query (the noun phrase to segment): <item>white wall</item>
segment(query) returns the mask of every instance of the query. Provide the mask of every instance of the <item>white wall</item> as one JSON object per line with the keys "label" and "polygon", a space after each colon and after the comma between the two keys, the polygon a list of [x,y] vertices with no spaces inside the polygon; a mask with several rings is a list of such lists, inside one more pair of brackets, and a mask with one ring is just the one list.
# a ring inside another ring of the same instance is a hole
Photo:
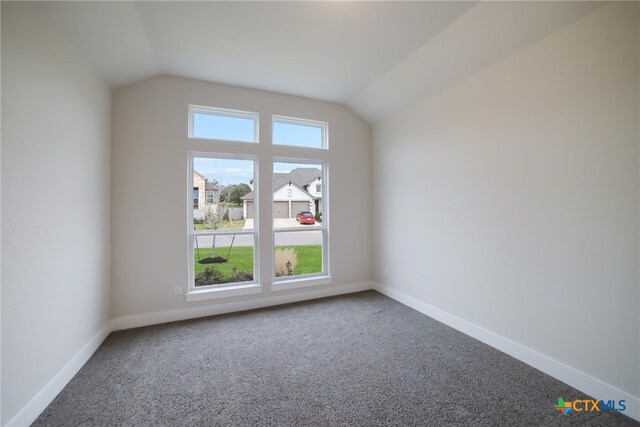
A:
{"label": "white wall", "polygon": [[[290,186],[286,185],[273,192],[273,201],[285,201],[292,200],[296,201],[311,200],[310,196],[293,184],[289,187]],[[291,189],[291,197],[288,196],[288,190]]]}
{"label": "white wall", "polygon": [[[639,41],[637,4],[614,3],[604,6],[524,50],[441,93],[416,104],[378,123],[373,130],[374,201],[376,240],[376,277],[384,286],[466,320],[545,355],[633,395],[640,396],[639,193]],[[415,214],[405,215],[409,207]]]}
{"label": "white wall", "polygon": [[[112,202],[112,271],[113,277],[112,300],[115,317],[209,306],[244,299],[263,299],[268,297],[271,268],[268,257],[264,257],[258,274],[265,291],[258,296],[240,297],[229,300],[186,303],[184,295],[174,296],[174,286],[187,287],[187,191],[188,152],[211,149],[225,153],[236,148],[260,155],[258,180],[271,188],[271,155],[304,157],[312,153],[328,161],[331,190],[330,211],[330,231],[331,271],[335,281],[328,289],[339,289],[345,285],[371,280],[372,274],[371,229],[370,210],[371,168],[370,127],[344,106],[301,98],[174,77],[160,76],[116,90],[113,97]],[[260,144],[222,143],[200,140],[189,141],[187,137],[187,113],[189,104],[204,105],[258,112],[260,116]],[[272,114],[314,119],[329,122],[330,152],[282,146],[270,146],[270,118]],[[261,192],[261,211],[259,222],[262,232],[260,252],[270,255],[271,191]],[[141,203],[150,214],[146,217],[139,215]],[[364,213],[356,221],[353,217],[354,212]]]}
{"label": "white wall", "polygon": [[6,424],[43,388],[104,325],[110,316],[109,300],[110,168],[110,91],[70,47],[33,12],[29,4],[2,2],[2,166],[1,170],[2,212],[2,324],[1,385],[2,425]]}
{"label": "white wall", "polygon": [[322,191],[316,191],[316,187],[317,185],[321,185],[322,187],[322,180],[320,179],[314,179],[312,182],[307,184],[308,185],[307,190],[310,194],[316,197],[322,197]]}

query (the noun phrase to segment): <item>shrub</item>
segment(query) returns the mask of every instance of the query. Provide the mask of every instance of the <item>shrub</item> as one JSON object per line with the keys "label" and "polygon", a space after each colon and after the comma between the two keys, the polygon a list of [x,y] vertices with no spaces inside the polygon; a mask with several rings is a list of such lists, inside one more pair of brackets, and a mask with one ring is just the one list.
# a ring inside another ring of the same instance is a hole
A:
{"label": "shrub", "polygon": [[253,279],[253,273],[243,271],[237,272],[235,267],[233,270],[233,275],[230,277],[229,282],[237,282],[252,281]]}
{"label": "shrub", "polygon": [[320,222],[322,222],[322,214],[320,212],[316,212],[315,217],[316,222],[322,223]]}
{"label": "shrub", "polygon": [[211,267],[206,267],[205,269],[196,275],[195,280],[195,286],[203,286],[224,283],[224,278],[221,272]]}
{"label": "shrub", "polygon": [[212,267],[207,267],[195,276],[195,286],[203,286],[236,282],[253,281],[253,276],[252,272],[238,271],[234,266],[231,277],[226,277],[219,271]]}
{"label": "shrub", "polygon": [[287,276],[291,276],[297,265],[297,257],[296,252],[294,248],[288,248],[284,249],[276,249],[274,256],[275,256],[275,271],[276,277]]}

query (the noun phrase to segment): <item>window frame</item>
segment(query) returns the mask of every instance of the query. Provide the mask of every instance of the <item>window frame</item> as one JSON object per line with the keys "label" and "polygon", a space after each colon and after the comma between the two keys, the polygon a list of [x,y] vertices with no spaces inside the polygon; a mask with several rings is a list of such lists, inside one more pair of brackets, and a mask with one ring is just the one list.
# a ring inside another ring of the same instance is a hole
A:
{"label": "window frame", "polygon": [[[188,107],[188,138],[195,139],[213,141],[225,141],[223,142],[258,144],[259,142],[259,113],[247,111],[223,108],[189,104]],[[244,119],[251,119],[254,123],[253,133],[254,138],[252,141],[214,138],[204,137],[194,135],[194,114],[203,114],[216,116],[237,118]]]}
{"label": "window frame", "polygon": [[[290,147],[317,150],[329,150],[328,135],[328,123],[322,121],[279,115],[272,115],[271,126],[271,142],[273,146],[284,147]],[[277,123],[315,127],[319,127],[322,131],[321,147],[310,147],[298,145],[284,144],[279,144],[274,141],[273,134],[274,124]]]}
{"label": "window frame", "polygon": [[[190,192],[189,199],[187,223],[188,237],[187,241],[188,247],[188,271],[187,302],[219,297],[227,297],[261,292],[261,287],[259,279],[260,264],[259,243],[259,221],[255,220],[259,212],[259,203],[258,198],[254,198],[254,221],[252,230],[194,230],[194,212],[192,195]],[[253,235],[253,281],[233,282],[213,285],[195,286],[195,273],[194,258],[195,236],[226,235]],[[203,158],[237,160],[248,160],[253,162],[253,188],[254,194],[258,194],[259,189],[258,176],[258,155],[248,154],[237,154],[214,152],[188,151],[188,180],[189,188],[193,188],[194,158]],[[216,291],[217,296],[212,296],[211,291]]]}
{"label": "window frame", "polygon": [[[330,243],[329,224],[329,215],[324,214],[329,210],[328,194],[329,194],[328,178],[329,164],[328,160],[313,158],[299,158],[279,156],[273,156],[271,160],[272,162],[272,176],[273,174],[273,164],[278,163],[291,163],[315,165],[322,165],[321,177],[324,189],[320,203],[320,210],[322,213],[322,220],[321,225],[315,224],[311,226],[299,227],[285,227],[277,228],[274,226],[275,214],[275,206],[272,190],[271,199],[272,218],[271,225],[271,279],[272,283],[271,288],[272,291],[294,289],[302,287],[330,284],[332,281],[330,269],[329,250]],[[281,232],[305,232],[309,231],[322,231],[322,272],[291,276],[276,277],[275,264],[276,233]]]}

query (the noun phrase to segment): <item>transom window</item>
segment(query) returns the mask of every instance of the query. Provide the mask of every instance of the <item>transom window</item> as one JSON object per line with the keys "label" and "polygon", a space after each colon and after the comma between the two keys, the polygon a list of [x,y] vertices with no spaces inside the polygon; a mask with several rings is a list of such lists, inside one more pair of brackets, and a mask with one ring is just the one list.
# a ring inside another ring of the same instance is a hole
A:
{"label": "transom window", "polygon": [[310,148],[323,149],[327,149],[327,123],[323,122],[280,116],[273,116],[272,129],[272,143],[275,145],[284,145]]}
{"label": "transom window", "polygon": [[234,110],[190,105],[189,108],[189,138],[195,138],[242,142],[258,142],[258,116],[256,113]]}

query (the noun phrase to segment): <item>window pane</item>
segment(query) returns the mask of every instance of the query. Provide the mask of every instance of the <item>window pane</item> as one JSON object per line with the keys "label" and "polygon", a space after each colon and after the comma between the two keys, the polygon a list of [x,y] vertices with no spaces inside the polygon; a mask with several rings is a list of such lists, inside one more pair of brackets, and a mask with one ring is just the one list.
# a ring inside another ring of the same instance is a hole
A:
{"label": "window pane", "polygon": [[324,148],[324,136],[325,124],[300,124],[284,122],[280,122],[274,119],[273,126],[273,144],[314,148]]}
{"label": "window pane", "polygon": [[232,235],[223,235],[213,236],[195,234],[193,238],[194,279],[195,278],[195,287],[229,283],[254,281],[254,240],[252,234]]}
{"label": "window pane", "polygon": [[253,160],[242,160],[198,157],[193,159],[193,210],[194,230],[220,230],[253,229],[254,208],[252,187],[253,183],[254,164]]}
{"label": "window pane", "polygon": [[322,164],[306,164],[283,162],[274,162],[273,168],[274,172],[273,179],[273,206],[274,228],[303,227],[310,225],[319,225],[318,221],[322,208],[322,192],[317,190],[322,184]]}
{"label": "window pane", "polygon": [[322,255],[323,233],[321,230],[312,230],[314,231],[275,232],[275,248],[274,252],[275,268],[275,277],[281,277],[321,273],[323,269]]}
{"label": "window pane", "polygon": [[225,115],[220,115],[205,113],[193,112],[193,137],[232,141],[247,142],[255,142],[255,118],[236,117]]}

